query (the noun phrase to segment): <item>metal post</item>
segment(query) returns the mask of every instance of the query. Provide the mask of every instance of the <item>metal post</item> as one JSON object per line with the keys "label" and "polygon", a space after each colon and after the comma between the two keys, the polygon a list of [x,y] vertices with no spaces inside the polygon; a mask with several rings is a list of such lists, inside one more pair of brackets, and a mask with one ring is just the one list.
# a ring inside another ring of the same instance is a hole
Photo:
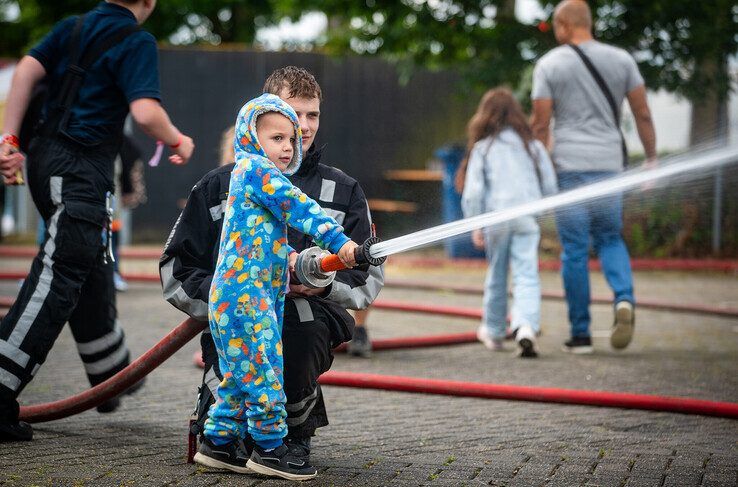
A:
{"label": "metal post", "polygon": [[720,255],[721,245],[722,201],[723,187],[723,167],[718,167],[715,174],[714,187],[713,215],[712,228],[712,252],[714,256]]}

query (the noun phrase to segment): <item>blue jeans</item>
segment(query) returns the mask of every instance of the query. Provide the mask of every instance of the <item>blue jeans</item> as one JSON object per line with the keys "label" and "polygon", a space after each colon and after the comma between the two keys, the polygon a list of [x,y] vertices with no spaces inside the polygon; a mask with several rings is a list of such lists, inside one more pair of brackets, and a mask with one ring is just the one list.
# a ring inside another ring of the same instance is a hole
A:
{"label": "blue jeans", "polygon": [[538,245],[540,237],[540,232],[518,233],[511,230],[486,234],[486,248],[489,264],[484,293],[483,322],[492,338],[504,338],[507,321],[507,292],[508,268],[512,269],[513,287],[513,305],[511,315],[511,328],[515,329],[528,324],[536,333],[540,328],[540,307],[541,295],[538,268]]}
{"label": "blue jeans", "polygon": [[[628,251],[621,235],[622,227],[622,194],[612,196],[561,208],[556,211],[556,220],[559,236],[563,249],[561,257],[562,263],[562,277],[565,290],[572,337],[590,337],[590,289],[588,263],[590,239],[599,258],[604,275],[614,294],[614,302],[627,301],[635,304],[632,275]],[[563,172],[558,174],[559,190],[564,191],[617,175],[613,172]]]}

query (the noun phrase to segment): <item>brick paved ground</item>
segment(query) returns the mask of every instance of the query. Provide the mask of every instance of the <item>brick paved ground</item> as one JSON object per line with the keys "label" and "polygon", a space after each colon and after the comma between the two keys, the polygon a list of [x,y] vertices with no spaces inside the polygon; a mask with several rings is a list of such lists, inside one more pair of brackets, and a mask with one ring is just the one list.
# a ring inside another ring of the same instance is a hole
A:
{"label": "brick paved ground", "polygon": [[[314,440],[313,463],[320,468],[320,477],[308,485],[373,485],[614,486],[738,486],[738,422],[733,420],[641,411],[462,398],[325,387],[331,422]],[[738,320],[639,310],[636,340],[622,354],[610,351],[606,335],[611,318],[608,306],[593,306],[596,355],[583,357],[567,356],[558,350],[567,333],[564,303],[546,300],[543,305],[542,358],[525,362],[508,353],[491,353],[479,345],[377,353],[369,361],[338,356],[333,369],[486,382],[660,394],[738,402]],[[184,462],[186,426],[200,372],[190,364],[197,344],[191,343],[148,377],[147,386],[134,398],[127,399],[119,412],[106,416],[91,412],[35,427],[36,439],[33,443],[0,445],[0,485],[117,486],[288,485],[265,477],[238,476],[203,470]],[[738,280],[736,276],[715,274],[637,273],[637,295],[647,298],[738,307]],[[134,355],[146,350],[184,317],[162,300],[156,285],[136,284],[119,299],[121,319]],[[85,380],[70,333],[65,329],[47,362],[20,399],[27,404],[62,398],[86,388]],[[377,311],[369,319],[373,338],[470,331],[476,327],[474,321]],[[481,270],[465,269],[452,275],[452,268],[429,270],[391,267],[388,277],[481,284]],[[411,301],[479,307],[481,297],[385,289],[380,297]],[[544,290],[560,290],[559,276],[548,272],[543,275]],[[156,264],[127,262],[128,270],[154,272]],[[3,270],[24,268],[23,260],[0,261]],[[0,282],[0,296],[15,294],[15,283]],[[607,294],[600,275],[593,276],[594,294]]]}

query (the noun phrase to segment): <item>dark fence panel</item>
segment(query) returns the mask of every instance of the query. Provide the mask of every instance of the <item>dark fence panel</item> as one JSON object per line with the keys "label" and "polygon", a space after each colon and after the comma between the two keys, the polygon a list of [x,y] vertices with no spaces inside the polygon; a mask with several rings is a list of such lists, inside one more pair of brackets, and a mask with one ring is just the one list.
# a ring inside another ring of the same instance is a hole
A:
{"label": "dark fence panel", "polygon": [[[232,123],[244,102],[260,94],[264,79],[275,69],[287,65],[303,66],[313,73],[323,89],[324,99],[317,144],[327,144],[324,161],[341,169],[358,180],[370,198],[404,197],[421,204],[419,214],[400,229],[409,231],[440,222],[440,186],[436,185],[404,183],[407,187],[398,189],[383,178],[383,172],[389,169],[424,168],[434,149],[445,143],[463,138],[465,124],[477,99],[464,100],[459,94],[454,73],[418,71],[406,85],[399,84],[396,68],[380,59],[355,57],[336,59],[318,54],[298,53],[161,49],[160,66],[163,103],[177,126],[195,139],[196,151],[189,165],[174,167],[165,160],[156,168],[146,168],[149,202],[133,212],[133,241],[162,242],[178,216],[182,201],[199,178],[217,165],[221,132]],[[147,156],[153,152],[153,142],[138,132],[135,138]],[[375,215],[376,220],[390,222],[394,215]]]}

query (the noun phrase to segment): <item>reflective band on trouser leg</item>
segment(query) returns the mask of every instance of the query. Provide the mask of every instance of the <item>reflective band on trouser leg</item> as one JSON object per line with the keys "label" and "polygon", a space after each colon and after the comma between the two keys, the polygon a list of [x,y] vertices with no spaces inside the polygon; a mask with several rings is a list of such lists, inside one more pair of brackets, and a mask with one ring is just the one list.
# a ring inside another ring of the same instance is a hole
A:
{"label": "reflective band on trouser leg", "polygon": [[113,263],[107,262],[92,269],[84,286],[77,306],[69,321],[72,332],[77,343],[78,350],[91,384],[95,385],[111,377],[124,368],[129,362],[129,354],[125,341],[125,335],[116,318],[115,293],[113,282]]}

